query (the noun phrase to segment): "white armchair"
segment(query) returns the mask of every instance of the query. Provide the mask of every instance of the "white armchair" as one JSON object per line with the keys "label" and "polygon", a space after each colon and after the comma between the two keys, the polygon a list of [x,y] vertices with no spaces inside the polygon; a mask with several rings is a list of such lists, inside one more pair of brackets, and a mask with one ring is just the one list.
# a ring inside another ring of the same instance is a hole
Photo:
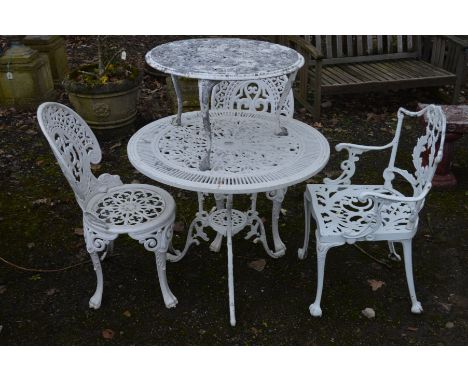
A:
{"label": "white armchair", "polygon": [[[317,290],[315,302],[309,308],[312,316],[322,316],[322,311],[320,306],[323,284],[325,261],[328,250],[333,247],[360,241],[388,241],[391,259],[401,259],[395,250],[394,242],[401,242],[403,249],[406,275],[412,306],[411,311],[416,314],[421,313],[423,309],[416,297],[412,267],[412,239],[417,232],[419,211],[423,208],[425,198],[431,187],[431,182],[438,164],[442,158],[446,124],[445,116],[439,106],[430,105],[418,112],[410,112],[400,107],[398,114],[398,122],[394,138],[389,144],[382,146],[365,146],[345,143],[337,144],[336,151],[346,149],[350,157],[341,163],[342,174],[336,179],[325,179],[323,184],[309,184],[304,195],[305,217],[305,236],[303,248],[299,249],[298,254],[300,259],[306,258],[310,231],[311,215],[317,223],[316,236],[317,264]],[[424,115],[426,119],[425,134],[419,138],[413,150],[412,159],[415,171],[411,173],[395,166],[395,162],[404,116],[419,117]],[[384,185],[352,185],[351,180],[355,172],[357,162],[362,154],[368,151],[382,150],[391,149],[389,165],[383,172]],[[412,186],[413,194],[407,197],[394,188],[392,182],[397,174],[402,177]]]}

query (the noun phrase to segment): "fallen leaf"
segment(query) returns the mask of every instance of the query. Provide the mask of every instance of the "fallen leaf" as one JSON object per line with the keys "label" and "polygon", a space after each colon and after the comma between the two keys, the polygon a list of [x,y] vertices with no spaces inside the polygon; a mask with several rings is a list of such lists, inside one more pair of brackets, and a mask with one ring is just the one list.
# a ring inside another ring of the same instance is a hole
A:
{"label": "fallen leaf", "polygon": [[185,224],[181,221],[179,221],[174,223],[173,230],[175,232],[184,232],[185,228]]}
{"label": "fallen leaf", "polygon": [[138,184],[141,183],[137,180],[133,180],[132,179],[131,184]]}
{"label": "fallen leaf", "polygon": [[282,215],[286,215],[287,214],[287,210],[282,208],[280,211]]}
{"label": "fallen leaf", "polygon": [[101,168],[101,164],[91,164],[91,169],[94,171],[96,171],[100,169]]}
{"label": "fallen leaf", "polygon": [[44,162],[44,160],[37,160],[36,163],[37,166],[41,166]]}
{"label": "fallen leaf", "polygon": [[36,205],[47,204],[51,201],[50,200],[49,198],[40,198],[42,199],[38,199],[32,202],[34,203],[31,204]]}
{"label": "fallen leaf", "polygon": [[127,310],[123,312],[123,315],[127,317],[131,317],[131,312]]}
{"label": "fallen leaf", "polygon": [[50,288],[52,289],[48,289],[46,292],[47,295],[50,296],[54,295],[58,290],[54,288]]}
{"label": "fallen leaf", "polygon": [[84,234],[84,232],[82,228],[75,228],[74,230],[74,234],[81,236],[85,235]]}
{"label": "fallen leaf", "polygon": [[115,334],[115,332],[113,330],[109,329],[104,329],[102,332],[102,337],[105,339],[112,340]]}
{"label": "fallen leaf", "polygon": [[266,260],[264,259],[257,259],[259,260],[250,261],[252,262],[248,263],[248,267],[260,272],[263,271],[266,265]]}
{"label": "fallen leaf", "polygon": [[7,290],[6,285],[0,285],[0,294],[2,294]]}
{"label": "fallen leaf", "polygon": [[31,276],[29,279],[33,281],[36,281],[41,279],[41,276],[38,274]]}
{"label": "fallen leaf", "polygon": [[371,287],[373,292],[379,289],[384,285],[385,285],[385,282],[379,280],[371,279],[366,281],[368,282],[368,283]]}
{"label": "fallen leaf", "polygon": [[450,304],[438,302],[438,303],[446,312],[450,312],[452,307],[452,304]]}
{"label": "fallen leaf", "polygon": [[112,150],[116,148],[121,146],[122,144],[123,143],[119,142],[115,144],[110,147],[110,150]]}
{"label": "fallen leaf", "polygon": [[35,245],[35,243],[33,242],[31,242],[27,244],[28,249],[32,249]]}
{"label": "fallen leaf", "polygon": [[376,318],[375,317],[375,311],[371,308],[366,308],[360,312],[366,317],[370,319]]}
{"label": "fallen leaf", "polygon": [[447,322],[445,326],[446,328],[451,329],[455,327],[453,326],[455,326],[453,322]]}
{"label": "fallen leaf", "polygon": [[414,327],[407,327],[408,332],[409,331],[414,331],[412,332],[418,331],[418,328]]}

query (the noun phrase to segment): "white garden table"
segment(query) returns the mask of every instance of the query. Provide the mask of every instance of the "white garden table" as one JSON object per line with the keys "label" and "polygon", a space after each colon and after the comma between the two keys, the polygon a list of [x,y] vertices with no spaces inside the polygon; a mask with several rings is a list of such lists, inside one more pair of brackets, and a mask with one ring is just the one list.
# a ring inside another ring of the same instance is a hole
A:
{"label": "white garden table", "polygon": [[288,81],[278,102],[277,108],[276,135],[287,135],[287,129],[280,124],[280,114],[290,91],[297,72],[304,65],[304,58],[296,51],[287,47],[262,41],[231,38],[206,38],[185,40],[159,45],[146,54],[146,60],[149,66],[171,75],[178,101],[178,113],[173,123],[180,126],[182,114],[183,97],[178,80],[181,77],[199,79],[199,90],[200,106],[203,116],[203,122],[206,133],[209,138],[204,157],[199,165],[201,170],[210,170],[211,142],[212,136],[209,112],[209,104],[212,88],[221,81],[231,81],[250,80],[277,77],[284,75],[288,75]]}
{"label": "white garden table", "polygon": [[[182,189],[199,192],[199,209],[190,226],[185,248],[167,257],[171,261],[178,261],[185,255],[192,244],[198,242],[198,238],[209,240],[203,228],[211,226],[218,234],[210,249],[219,250],[222,238],[227,237],[228,255],[228,271],[230,318],[231,325],[235,325],[232,237],[246,227],[250,227],[245,239],[255,237],[254,242],[260,241],[268,254],[273,257],[281,256],[285,251],[275,252],[269,248],[263,224],[256,209],[256,200],[254,196],[248,211],[233,210],[233,194],[255,194],[261,192],[271,193],[280,190],[286,191],[287,187],[302,182],[319,172],[327,163],[330,151],[328,142],[321,133],[304,123],[294,119],[263,112],[211,110],[208,116],[211,122],[212,138],[206,134],[206,113],[194,112],[180,114],[180,123],[174,125],[173,120],[178,116],[170,116],[151,123],[139,130],[130,140],[128,146],[129,159],[133,166],[148,177],[162,183]],[[221,195],[227,199],[225,207],[210,212],[204,209],[203,198],[206,193]],[[199,168],[209,147],[211,152],[211,164],[208,170]],[[278,121],[288,130],[288,135],[276,135],[273,127]]]}

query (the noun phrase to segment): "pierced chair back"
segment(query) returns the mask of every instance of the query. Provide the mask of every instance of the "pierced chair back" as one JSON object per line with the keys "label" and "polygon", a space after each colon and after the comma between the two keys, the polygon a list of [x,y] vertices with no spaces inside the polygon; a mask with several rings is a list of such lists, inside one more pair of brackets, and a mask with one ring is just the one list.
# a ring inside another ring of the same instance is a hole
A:
{"label": "pierced chair back", "polygon": [[[392,182],[397,174],[401,176],[413,187],[413,197],[421,196],[422,192],[427,193],[431,187],[431,183],[438,164],[442,158],[445,137],[446,119],[444,114],[440,106],[430,105],[417,112],[411,112],[403,108],[398,109],[398,121],[389,163],[388,167],[384,171],[383,175],[385,182],[385,187],[389,189],[393,189]],[[425,121],[425,134],[419,137],[412,153],[412,161],[415,170],[413,173],[395,166],[395,161],[398,149],[398,145],[405,116],[416,117],[423,117]]]}
{"label": "pierced chair back", "polygon": [[[271,113],[275,113],[282,93],[289,78],[285,75],[272,78],[241,81],[222,81],[213,88],[211,99],[212,109],[236,110],[259,111]],[[280,114],[287,117],[292,117],[294,112],[294,99],[292,90],[291,90],[283,107]]]}
{"label": "pierced chair back", "polygon": [[98,181],[91,171],[91,164],[96,164],[100,162],[102,155],[98,142],[93,132],[87,124],[76,112],[64,105],[53,102],[48,102],[40,105],[37,112],[37,116],[40,127],[47,139],[58,162],[63,172],[74,192],[77,200],[81,208],[85,209],[85,202],[93,192]]}

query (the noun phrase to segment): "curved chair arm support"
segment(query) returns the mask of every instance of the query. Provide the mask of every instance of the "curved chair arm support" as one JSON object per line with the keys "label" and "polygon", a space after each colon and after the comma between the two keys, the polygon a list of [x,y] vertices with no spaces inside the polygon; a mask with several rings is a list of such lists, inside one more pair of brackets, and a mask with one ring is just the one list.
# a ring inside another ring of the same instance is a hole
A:
{"label": "curved chair arm support", "polygon": [[324,181],[325,184],[340,184],[347,185],[351,184],[351,179],[355,172],[356,168],[355,163],[359,160],[359,156],[363,153],[368,151],[372,151],[383,150],[393,147],[395,141],[393,141],[383,146],[370,146],[360,145],[348,143],[341,143],[335,146],[336,151],[340,151],[346,149],[349,155],[348,158],[341,163],[340,167],[343,172],[339,177],[335,179],[325,178]]}
{"label": "curved chair arm support", "polygon": [[364,201],[365,199],[372,198],[377,202],[384,203],[394,203],[398,202],[407,203],[417,203],[423,201],[427,195],[431,187],[430,186],[426,186],[422,193],[415,197],[409,197],[394,195],[383,194],[381,193],[369,191],[361,193],[358,197],[360,201]]}

